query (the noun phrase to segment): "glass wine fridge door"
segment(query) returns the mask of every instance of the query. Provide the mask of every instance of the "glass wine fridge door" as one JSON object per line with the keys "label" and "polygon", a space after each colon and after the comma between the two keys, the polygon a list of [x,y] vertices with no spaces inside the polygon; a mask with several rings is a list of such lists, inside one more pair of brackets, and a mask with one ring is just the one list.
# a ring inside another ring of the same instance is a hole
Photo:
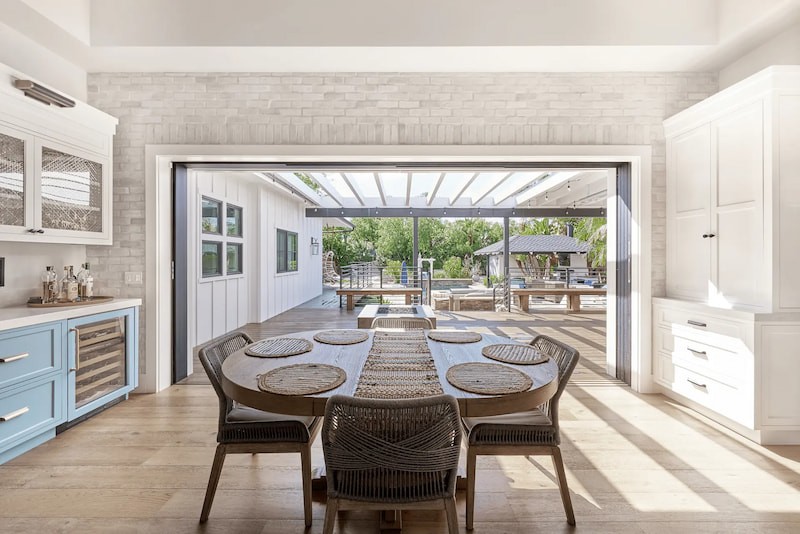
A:
{"label": "glass wine fridge door", "polygon": [[68,419],[72,420],[105,404],[112,400],[125,395],[135,387],[136,370],[133,364],[136,360],[136,345],[137,329],[135,308],[122,310],[69,320],[69,372]]}

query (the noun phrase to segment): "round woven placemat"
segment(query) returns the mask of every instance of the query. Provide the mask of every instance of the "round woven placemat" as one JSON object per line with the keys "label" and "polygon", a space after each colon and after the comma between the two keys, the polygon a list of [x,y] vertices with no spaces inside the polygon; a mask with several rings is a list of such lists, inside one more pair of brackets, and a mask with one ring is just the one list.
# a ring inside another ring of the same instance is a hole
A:
{"label": "round woven placemat", "polygon": [[270,339],[257,342],[249,346],[245,350],[246,355],[258,357],[285,357],[304,353],[312,350],[313,345],[310,341],[300,338],[278,338],[276,339]]}
{"label": "round woven placemat", "polygon": [[328,330],[319,332],[314,335],[313,339],[321,343],[333,345],[347,345],[360,343],[367,340],[370,336],[367,332],[360,330],[351,330],[342,329],[340,330]]}
{"label": "round woven placemat", "polygon": [[531,365],[540,364],[548,361],[550,357],[546,354],[540,352],[532,347],[527,345],[511,344],[494,344],[482,347],[482,354],[488,358],[506,363],[525,365]]}
{"label": "round woven placemat", "polygon": [[285,366],[274,369],[258,376],[258,385],[259,389],[266,392],[284,395],[308,395],[318,393],[334,389],[346,381],[346,372],[342,369],[333,365],[305,363]]}
{"label": "round woven placemat", "polygon": [[533,384],[532,379],[524,373],[516,369],[504,365],[491,363],[470,362],[456,365],[448,369],[446,376],[447,380],[454,386],[465,391],[481,394],[494,395],[516,393],[527,391]]}
{"label": "round woven placemat", "polygon": [[453,331],[431,330],[428,332],[428,336],[431,340],[448,343],[460,343],[458,344],[471,343],[481,341],[482,335],[476,332],[462,331]]}

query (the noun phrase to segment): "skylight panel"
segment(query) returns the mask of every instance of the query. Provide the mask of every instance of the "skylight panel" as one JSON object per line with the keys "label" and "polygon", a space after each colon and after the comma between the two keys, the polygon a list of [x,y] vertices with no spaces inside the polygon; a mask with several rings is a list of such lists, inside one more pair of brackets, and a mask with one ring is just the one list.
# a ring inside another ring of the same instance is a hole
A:
{"label": "skylight panel", "polygon": [[443,198],[450,202],[455,198],[472,177],[475,174],[471,172],[455,172],[451,173],[447,173],[442,181],[442,183],[437,193],[437,198]]}
{"label": "skylight panel", "polygon": [[357,189],[361,191],[364,196],[370,198],[377,198],[380,196],[379,191],[374,179],[374,175],[372,172],[366,173],[355,173],[349,172],[345,174],[349,180]]}
{"label": "skylight panel", "polygon": [[428,193],[435,187],[441,173],[437,172],[417,172],[412,174],[411,196],[412,198],[427,197]]}
{"label": "skylight panel", "polygon": [[379,176],[383,190],[387,198],[402,199],[403,203],[405,203],[407,182],[407,173],[403,172],[388,172],[386,173],[380,173]]}
{"label": "skylight panel", "polygon": [[509,174],[507,171],[505,172],[493,172],[481,173],[476,177],[465,191],[462,196],[468,199],[473,203],[482,197],[492,189],[497,186],[500,181]]}

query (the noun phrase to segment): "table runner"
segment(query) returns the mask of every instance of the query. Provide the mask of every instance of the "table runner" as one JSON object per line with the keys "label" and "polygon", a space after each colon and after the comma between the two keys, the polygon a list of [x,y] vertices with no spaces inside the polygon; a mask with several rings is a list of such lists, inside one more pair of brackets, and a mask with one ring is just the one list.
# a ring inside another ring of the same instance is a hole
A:
{"label": "table runner", "polygon": [[420,329],[405,331],[376,331],[373,337],[373,343],[362,370],[354,396],[365,398],[388,399],[426,397],[443,393],[432,355],[428,347],[424,331]]}

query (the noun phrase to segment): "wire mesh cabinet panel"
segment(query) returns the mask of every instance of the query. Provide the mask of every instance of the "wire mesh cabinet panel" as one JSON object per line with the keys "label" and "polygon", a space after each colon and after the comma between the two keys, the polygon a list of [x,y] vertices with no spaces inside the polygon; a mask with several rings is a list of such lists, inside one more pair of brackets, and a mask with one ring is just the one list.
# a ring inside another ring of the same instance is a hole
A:
{"label": "wire mesh cabinet panel", "polygon": [[33,143],[33,137],[18,130],[0,125],[0,232],[25,236],[28,230],[33,224],[32,198],[31,193],[33,183],[33,167],[31,147]]}
{"label": "wire mesh cabinet panel", "polygon": [[128,393],[136,387],[138,372],[137,368],[138,356],[138,308],[128,308],[122,310],[73,319],[68,321],[69,372],[68,377],[68,420],[72,420]]}

